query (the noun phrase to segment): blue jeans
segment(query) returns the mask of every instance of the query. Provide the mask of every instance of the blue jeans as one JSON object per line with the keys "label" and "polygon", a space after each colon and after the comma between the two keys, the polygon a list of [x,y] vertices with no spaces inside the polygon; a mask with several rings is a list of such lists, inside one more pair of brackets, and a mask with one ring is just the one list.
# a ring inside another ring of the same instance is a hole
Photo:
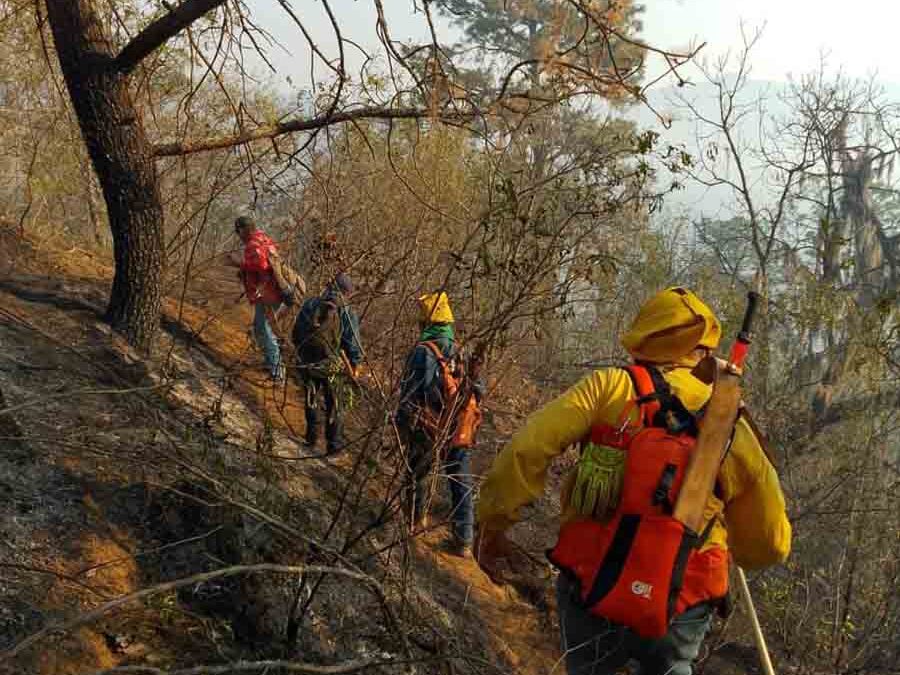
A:
{"label": "blue jeans", "polygon": [[[441,468],[448,479],[451,499],[451,518],[453,533],[456,538],[467,544],[472,544],[474,537],[474,509],[472,495],[471,459],[468,450],[460,448],[450,448]],[[408,497],[411,501],[414,520],[418,521],[423,514],[426,504],[430,473],[433,465],[435,453],[433,443],[422,430],[405,431],[409,465],[411,472]]]}
{"label": "blue jeans", "polygon": [[474,512],[472,494],[471,456],[466,448],[450,448],[444,464],[444,470],[448,478],[451,498],[451,517],[453,525],[453,532],[457,539],[468,544],[472,544],[474,537]]}
{"label": "blue jeans", "polygon": [[266,309],[276,312],[280,307],[280,303],[268,305],[258,301],[254,306],[254,333],[257,344],[264,354],[265,364],[274,378],[279,374],[281,361],[279,344],[266,315]]}
{"label": "blue jeans", "polygon": [[622,626],[591,614],[574,600],[576,586],[561,574],[557,583],[557,595],[561,634],[561,645],[565,658],[568,675],[611,675],[632,659],[640,664],[640,675],[691,675],[693,662],[712,621],[712,608],[706,604],[694,607],[675,617],[667,633],[663,638],[655,640],[641,638]]}

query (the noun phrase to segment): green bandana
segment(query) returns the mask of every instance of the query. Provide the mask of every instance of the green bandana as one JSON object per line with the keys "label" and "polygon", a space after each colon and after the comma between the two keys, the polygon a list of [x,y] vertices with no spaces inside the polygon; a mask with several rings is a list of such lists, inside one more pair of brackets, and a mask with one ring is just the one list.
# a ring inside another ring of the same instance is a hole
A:
{"label": "green bandana", "polygon": [[454,329],[453,324],[429,324],[422,332],[420,336],[420,342],[424,342],[441,338],[446,338],[453,342],[454,338]]}

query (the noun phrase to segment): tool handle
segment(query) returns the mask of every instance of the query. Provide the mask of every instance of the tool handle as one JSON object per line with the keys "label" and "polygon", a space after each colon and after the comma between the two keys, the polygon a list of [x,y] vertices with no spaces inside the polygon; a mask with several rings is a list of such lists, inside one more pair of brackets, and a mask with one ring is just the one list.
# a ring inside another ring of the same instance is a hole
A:
{"label": "tool handle", "polygon": [[760,297],[758,293],[750,291],[747,297],[747,304],[739,338],[746,336],[749,342],[753,322],[756,314],[758,302]]}
{"label": "tool handle", "polygon": [[738,369],[742,369],[752,338],[752,326],[756,315],[759,298],[759,294],[752,291],[747,295],[747,305],[740,332],[732,348],[729,360],[730,365]]}
{"label": "tool handle", "polygon": [[742,597],[746,604],[748,614],[751,620],[754,638],[764,675],[775,675],[769,652],[749,588],[743,568],[738,567],[737,571],[739,586]]}

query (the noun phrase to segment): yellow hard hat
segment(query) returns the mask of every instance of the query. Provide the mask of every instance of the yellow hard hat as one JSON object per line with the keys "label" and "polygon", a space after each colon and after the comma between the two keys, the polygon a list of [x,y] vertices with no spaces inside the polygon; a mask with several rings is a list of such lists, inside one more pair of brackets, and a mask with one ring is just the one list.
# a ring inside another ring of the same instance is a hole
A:
{"label": "yellow hard hat", "polygon": [[717,348],[721,335],[721,326],[713,311],[691,291],[681,287],[670,287],[656,294],[642,306],[630,329],[622,338],[622,343],[635,360],[659,363],[677,363],[698,347]]}
{"label": "yellow hard hat", "polygon": [[445,292],[421,295],[418,299],[420,307],[420,316],[422,321],[426,323],[454,323],[454,317],[449,302],[449,298]]}

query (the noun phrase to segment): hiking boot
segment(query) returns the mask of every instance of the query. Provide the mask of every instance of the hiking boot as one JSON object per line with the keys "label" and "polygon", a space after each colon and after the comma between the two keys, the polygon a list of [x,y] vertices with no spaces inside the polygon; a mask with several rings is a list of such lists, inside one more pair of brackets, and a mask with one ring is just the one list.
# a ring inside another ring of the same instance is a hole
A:
{"label": "hiking boot", "polygon": [[300,448],[298,448],[298,453],[302,456],[307,456],[315,452],[315,450],[317,443],[317,439],[313,438],[305,437],[300,443]]}
{"label": "hiking boot", "polygon": [[473,543],[454,537],[445,544],[445,549],[451,554],[464,559],[473,559]]}

